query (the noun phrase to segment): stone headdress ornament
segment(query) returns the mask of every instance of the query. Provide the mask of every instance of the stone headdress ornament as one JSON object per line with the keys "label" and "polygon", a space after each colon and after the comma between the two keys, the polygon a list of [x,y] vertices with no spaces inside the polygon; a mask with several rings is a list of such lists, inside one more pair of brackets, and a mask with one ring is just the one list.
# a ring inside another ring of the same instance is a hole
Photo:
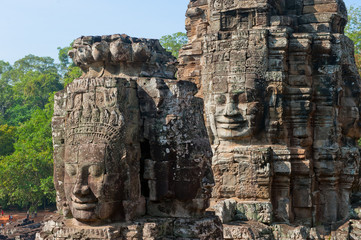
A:
{"label": "stone headdress ornament", "polygon": [[124,119],[118,108],[116,106],[117,90],[111,89],[99,88],[102,90],[90,91],[88,90],[97,85],[97,79],[77,79],[74,84],[71,84],[68,89],[68,93],[71,97],[67,109],[66,126],[65,139],[67,144],[71,144],[78,141],[81,141],[90,143],[97,139],[97,142],[111,142],[118,138],[121,134],[122,128],[124,124]]}

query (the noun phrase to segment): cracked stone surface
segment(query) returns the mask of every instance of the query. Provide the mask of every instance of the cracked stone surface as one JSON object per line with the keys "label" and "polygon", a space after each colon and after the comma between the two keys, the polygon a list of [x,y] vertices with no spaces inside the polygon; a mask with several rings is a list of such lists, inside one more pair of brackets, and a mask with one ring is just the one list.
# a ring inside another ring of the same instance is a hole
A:
{"label": "cracked stone surface", "polygon": [[[47,222],[37,239],[69,239],[73,238],[118,239],[335,239],[360,238],[360,174],[360,153],[357,141],[360,137],[360,106],[361,80],[358,74],[353,55],[353,42],[343,35],[348,16],[343,0],[190,0],[186,16],[186,28],[189,41],[180,51],[178,62],[160,46],[158,40],[135,38],[125,35],[93,36],[77,38],[69,55],[83,71],[83,76],[55,95],[53,126],[55,181],[58,211],[61,215]],[[206,211],[210,202],[216,217]]]}
{"label": "cracked stone surface", "polygon": [[[248,220],[257,220],[256,214],[264,215],[259,221],[270,218],[272,222],[309,226],[323,225],[330,230],[349,220],[350,196],[359,190],[360,154],[357,141],[360,137],[360,97],[361,83],[353,55],[353,42],[343,34],[348,17],[343,0],[322,0],[312,1],[304,0],[280,1],[262,0],[258,1],[238,0],[191,0],[186,13],[186,28],[189,41],[180,52],[178,72],[178,78],[194,82],[200,90],[197,95],[204,99],[206,124],[213,151],[212,165],[215,181],[212,196],[212,202],[226,222],[237,219],[237,209],[226,217],[222,216],[229,210],[229,204],[221,203],[227,199],[248,207],[267,204],[270,210],[254,207],[255,215]],[[219,206],[224,206],[225,210],[219,210]]]}
{"label": "cracked stone surface", "polygon": [[[199,239],[209,236],[222,237],[221,224],[217,217],[205,216],[214,182],[211,166],[212,152],[203,118],[203,99],[194,96],[198,90],[194,83],[175,79],[175,59],[161,47],[158,40],[134,38],[118,34],[109,36],[94,36],[82,37],[75,40],[69,55],[82,70],[84,74],[56,94],[53,121],[54,160],[55,172],[54,180],[57,193],[57,202],[58,212],[68,219],[60,227],[56,227],[60,220],[46,225],[55,225],[56,230],[44,230],[37,238],[42,239],[67,239],[72,237],[117,239],[125,236],[125,230],[107,230],[107,225],[114,223],[117,227],[134,228],[134,236],[126,239],[136,239],[148,236],[152,239],[146,231],[148,225],[154,226],[156,232],[152,236],[174,236]],[[145,222],[144,229],[140,229],[135,221],[144,216],[155,218],[149,222]],[[170,222],[164,227],[163,223],[167,218]],[[170,228],[170,232],[163,233],[164,228]],[[91,229],[85,232],[81,229]]]}

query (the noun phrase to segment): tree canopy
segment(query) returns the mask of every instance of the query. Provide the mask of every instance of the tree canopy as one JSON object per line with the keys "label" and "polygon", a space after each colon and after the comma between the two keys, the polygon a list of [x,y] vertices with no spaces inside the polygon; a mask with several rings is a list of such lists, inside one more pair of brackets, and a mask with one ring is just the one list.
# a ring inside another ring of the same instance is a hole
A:
{"label": "tree canopy", "polygon": [[361,74],[361,7],[359,6],[360,7],[351,6],[348,10],[348,23],[346,26],[345,31],[345,35],[349,37],[354,43],[354,47],[356,64],[360,74]]}
{"label": "tree canopy", "polygon": [[22,124],[17,128],[15,136],[16,140],[14,147],[15,151],[10,155],[6,156],[0,158],[0,199],[7,199],[7,204],[15,204],[21,207],[30,207],[35,208],[40,205],[45,201],[50,203],[55,201],[55,194],[52,179],[53,164],[52,157],[53,147],[52,149],[51,131],[52,103],[48,103],[44,109],[38,109],[33,112],[29,120]]}
{"label": "tree canopy", "polygon": [[72,64],[66,54],[70,47],[58,48],[60,64],[56,64],[52,58],[29,55],[17,61],[13,65],[0,60],[0,205],[6,207],[11,205],[29,208],[35,208],[42,204],[55,202],[55,192],[52,179],[53,165],[53,153],[51,129],[51,121],[53,110],[53,93],[62,89],[74,79],[80,76],[82,71]]}
{"label": "tree canopy", "polygon": [[178,32],[170,35],[168,35],[162,36],[159,41],[160,41],[161,45],[168,51],[172,53],[173,56],[178,57],[179,51],[182,46],[187,43],[188,39],[186,33]]}

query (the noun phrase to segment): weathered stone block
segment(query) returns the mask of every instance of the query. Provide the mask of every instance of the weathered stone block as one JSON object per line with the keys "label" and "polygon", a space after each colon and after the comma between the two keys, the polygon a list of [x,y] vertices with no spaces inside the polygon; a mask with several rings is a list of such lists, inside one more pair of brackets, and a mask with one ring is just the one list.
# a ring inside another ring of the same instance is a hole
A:
{"label": "weathered stone block", "polygon": [[272,214],[273,208],[271,203],[269,202],[238,202],[236,211],[235,220],[250,221],[254,221],[269,224],[272,222]]}
{"label": "weathered stone block", "polygon": [[215,211],[215,214],[219,217],[222,222],[223,223],[227,223],[233,221],[231,220],[236,220],[237,203],[238,202],[232,199],[227,199],[223,201],[221,201],[214,206],[213,207]]}

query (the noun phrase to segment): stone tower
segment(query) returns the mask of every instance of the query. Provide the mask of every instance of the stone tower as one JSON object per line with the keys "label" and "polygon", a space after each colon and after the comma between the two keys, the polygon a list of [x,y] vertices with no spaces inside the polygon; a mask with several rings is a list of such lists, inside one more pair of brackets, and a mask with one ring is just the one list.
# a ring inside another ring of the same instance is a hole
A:
{"label": "stone tower", "polygon": [[[333,227],[349,219],[350,197],[353,189],[358,189],[360,155],[357,141],[360,137],[360,100],[361,80],[355,65],[352,41],[342,34],[348,18],[343,0],[310,1],[306,0],[253,0],[191,0],[186,15],[186,25],[189,41],[180,52],[178,78],[195,82],[200,90],[199,95],[204,98],[206,122],[214,154],[212,164],[215,177],[215,185],[212,196],[214,208],[223,221],[247,219],[268,223],[272,222],[301,224],[311,226],[322,224]],[[227,208],[234,208],[234,214],[229,218],[223,218]]]}

